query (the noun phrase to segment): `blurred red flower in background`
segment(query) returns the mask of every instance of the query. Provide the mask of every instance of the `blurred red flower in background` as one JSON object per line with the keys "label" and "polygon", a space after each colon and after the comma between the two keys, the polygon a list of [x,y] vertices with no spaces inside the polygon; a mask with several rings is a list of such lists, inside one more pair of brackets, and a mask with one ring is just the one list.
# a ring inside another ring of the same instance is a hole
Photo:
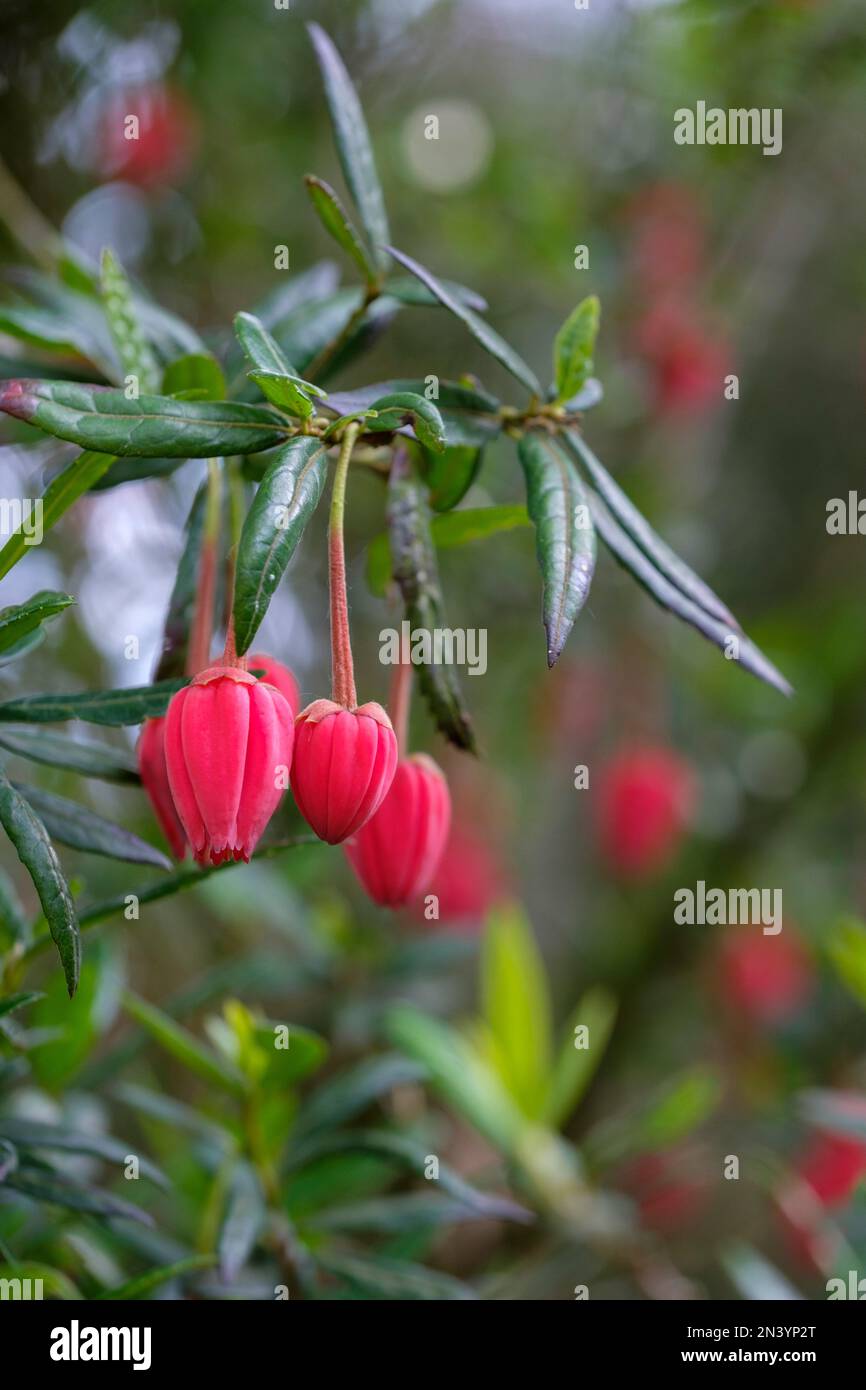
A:
{"label": "blurred red flower in background", "polygon": [[602,854],[614,871],[627,877],[642,877],[660,870],[677,852],[694,804],[697,785],[692,769],[681,757],[665,747],[646,746],[622,749],[601,770],[598,805],[598,834]]}
{"label": "blurred red flower in background", "polygon": [[[171,184],[181,178],[189,168],[197,148],[199,139],[199,124],[194,108],[181,90],[162,84],[149,84],[114,92],[109,99],[99,121],[97,136],[97,160],[100,173],[107,178],[120,178],[142,186]],[[137,130],[129,117],[137,118]]]}
{"label": "blurred red flower in background", "polygon": [[777,1023],[795,1013],[809,994],[813,981],[812,963],[803,942],[788,926],[777,935],[766,935],[757,928],[737,929],[723,940],[718,952],[720,971],[717,981],[727,1004],[756,1023],[765,1025]]}

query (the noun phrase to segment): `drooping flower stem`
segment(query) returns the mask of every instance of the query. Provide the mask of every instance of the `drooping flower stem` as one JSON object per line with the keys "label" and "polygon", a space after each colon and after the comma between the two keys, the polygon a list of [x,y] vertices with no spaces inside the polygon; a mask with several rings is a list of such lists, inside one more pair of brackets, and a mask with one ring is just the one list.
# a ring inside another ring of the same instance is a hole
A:
{"label": "drooping flower stem", "polygon": [[402,660],[394,667],[389,698],[389,713],[398,743],[398,753],[401,760],[405,757],[407,748],[409,716],[411,700],[412,680],[413,675],[411,662]]}
{"label": "drooping flower stem", "polygon": [[343,531],[347,477],[352,452],[360,427],[357,423],[351,423],[342,437],[341,448],[334,476],[329,521],[329,562],[332,692],[333,701],[352,711],[357,707],[349,624]]}
{"label": "drooping flower stem", "polygon": [[229,497],[230,546],[227,563],[226,586],[229,602],[226,638],[222,664],[247,669],[247,658],[237,656],[235,644],[234,615],[234,596],[237,550],[243,521],[244,507],[243,486],[237,459],[229,459],[226,463]]}
{"label": "drooping flower stem", "polygon": [[213,627],[222,494],[222,479],[218,459],[209,459],[203,532],[198,571],[195,603],[189,638],[186,667],[188,675],[194,675],[208,665]]}

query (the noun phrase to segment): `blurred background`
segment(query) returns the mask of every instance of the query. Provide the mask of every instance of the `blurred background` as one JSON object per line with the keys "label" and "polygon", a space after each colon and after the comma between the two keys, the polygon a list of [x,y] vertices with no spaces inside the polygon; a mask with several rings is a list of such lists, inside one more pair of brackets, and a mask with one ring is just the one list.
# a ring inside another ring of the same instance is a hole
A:
{"label": "blurred background", "polygon": [[[398,247],[489,299],[491,321],[547,381],[553,334],[579,298],[599,294],[603,321],[595,367],[606,396],[585,422],[588,442],[665,538],[713,585],[796,689],[790,701],[753,680],[660,610],[602,554],[591,596],[556,670],[547,672],[532,532],[523,529],[440,555],[449,622],[488,630],[488,673],[463,680],[483,753],[479,762],[447,750],[418,706],[412,740],[442,761],[452,783],[456,826],[441,875],[442,921],[386,916],[367,903],[338,851],[312,849],[229,873],[87,938],[83,995],[67,1006],[49,960],[32,1026],[49,1030],[17,1105],[50,1121],[78,1111],[108,1125],[118,1078],[130,1073],[193,1103],[196,1090],[117,1016],[123,980],[194,1028],[228,993],[322,1033],[336,1068],[378,1053],[384,1005],[402,997],[453,1023],[477,1012],[480,927],[489,905],[508,894],[522,903],[543,956],[559,1034],[588,988],[617,1003],[610,1043],[563,1133],[584,1150],[591,1173],[628,1208],[642,1254],[623,1266],[550,1222],[542,1231],[497,1225],[366,1235],[366,1248],[408,1254],[492,1297],[562,1299],[589,1282],[592,1297],[767,1297],[777,1288],[821,1298],[831,1273],[866,1268],[866,947],[865,614],[863,536],[827,534],[827,503],[860,486],[866,370],[862,127],[866,88],[866,12],[858,0],[592,0],[586,11],[567,0],[348,0],[277,8],[264,0],[70,4],[2,1],[0,26],[0,214],[7,262],[20,262],[33,207],[87,255],[109,243],[151,294],[221,344],[232,316],[280,287],[273,247],[286,244],[293,276],[334,255],[300,184],[306,171],[340,184],[325,104],[303,21],[315,18],[335,39],[360,90]],[[4,606],[43,588],[67,589],[79,603],[24,666],[0,669],[0,695],[147,683],[154,668],[188,508],[206,466],[190,460],[169,476],[94,492],[2,582]],[[409,309],[337,381],[346,388],[396,376],[473,373],[505,401],[521,404],[513,384],[447,314]],[[322,508],[271,608],[258,645],[295,669],[305,700],[325,692],[328,656]],[[382,528],[381,480],[361,474],[352,486],[347,535],[355,658],[364,699],[386,698],[377,633],[394,615],[364,585],[367,545]],[[711,886],[782,889],[784,932],[674,924],[673,891],[701,879]],[[702,100],[713,106],[783,109],[783,150],[674,144],[673,112]],[[391,1122],[428,1126],[459,1172],[487,1173],[495,1155],[465,1116],[406,1085],[389,1097]],[[0,1208],[0,1232],[89,1287],[106,1274],[91,1232],[60,1241],[53,1220]],[[151,1199],[159,1226],[182,1246],[203,1192],[193,1152],[159,1127],[147,1134],[184,1195]],[[158,833],[141,793],[40,768],[38,780],[156,841]],[[0,494],[34,496],[54,464],[50,443],[7,423],[0,434]],[[522,479],[507,439],[489,449],[466,505],[522,501]],[[130,868],[65,850],[62,858],[89,902],[131,890]],[[334,1178],[336,1195],[386,1191],[393,1174]],[[117,141],[117,110],[142,114],[137,145]],[[3,863],[32,911],[32,890],[5,844]],[[841,1130],[825,1121],[835,1093],[848,1118]],[[0,336],[0,375],[11,375],[12,345]],[[310,1183],[291,1210],[318,1210]],[[260,1297],[253,1265],[239,1296]],[[424,139],[427,116],[439,116],[439,141]],[[728,373],[739,377],[738,400],[723,396]],[[114,1247],[100,1257],[130,1271]]]}

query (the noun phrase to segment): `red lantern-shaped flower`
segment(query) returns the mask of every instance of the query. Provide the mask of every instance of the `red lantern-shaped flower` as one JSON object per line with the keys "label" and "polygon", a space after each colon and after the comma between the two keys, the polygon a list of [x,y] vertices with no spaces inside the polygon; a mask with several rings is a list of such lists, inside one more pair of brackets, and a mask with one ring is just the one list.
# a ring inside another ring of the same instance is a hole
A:
{"label": "red lantern-shaped flower", "polygon": [[259,679],[279,690],[289,704],[294,721],[300,709],[300,693],[297,680],[291,670],[272,657],[261,653],[252,653],[245,661],[250,672],[263,672]]}
{"label": "red lantern-shaped flower", "polygon": [[399,762],[391,787],[378,810],[345,846],[347,856],[358,878],[371,898],[382,906],[393,907],[404,906],[419,896],[429,884],[440,860],[449,830],[451,812],[450,795],[444,774],[432,759],[423,754],[416,754]]}
{"label": "red lantern-shaped flower", "polygon": [[187,847],[186,836],[172,799],[165,759],[165,717],[145,720],[137,746],[137,756],[142,782],[167,841],[175,858],[183,860]]}
{"label": "red lantern-shaped flower", "polygon": [[223,665],[206,668],[172,698],[166,715],[165,758],[172,798],[197,861],[217,864],[229,858],[248,860],[281,798],[291,765],[293,740],[291,709],[281,693],[237,666]]}

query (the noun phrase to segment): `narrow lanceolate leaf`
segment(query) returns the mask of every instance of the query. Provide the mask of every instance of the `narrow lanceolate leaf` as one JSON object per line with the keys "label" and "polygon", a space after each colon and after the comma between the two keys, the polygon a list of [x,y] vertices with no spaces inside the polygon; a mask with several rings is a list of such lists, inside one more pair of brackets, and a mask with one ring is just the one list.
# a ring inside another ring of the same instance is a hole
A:
{"label": "narrow lanceolate leaf", "polygon": [[295,369],[273,336],[259,319],[253,314],[244,311],[237,313],[234,319],[234,328],[236,336],[245,356],[253,368],[288,376],[297,376]]}
{"label": "narrow lanceolate leaf", "polygon": [[421,468],[424,479],[428,487],[430,504],[435,511],[446,513],[458,505],[478,475],[483,461],[483,449],[472,446],[454,446],[435,452],[424,449],[422,453]]}
{"label": "narrow lanceolate leaf", "polygon": [[129,400],[123,390],[63,381],[14,380],[0,384],[0,410],[39,427],[47,433],[91,449],[121,456],[158,457],[215,457],[267,449],[281,442],[289,431],[286,422],[268,408],[236,402],[184,401],[158,395],[144,395]]}
{"label": "narrow lanceolate leaf", "polygon": [[75,802],[39,788],[15,783],[15,790],[28,802],[39,817],[52,839],[71,848],[129,862],[146,864],[170,871],[173,865],[161,852],[135,835]]}
{"label": "narrow lanceolate leaf", "polygon": [[158,682],[149,686],[65,695],[38,695],[20,698],[0,703],[0,722],[51,723],[74,719],[106,726],[134,725],[163,714],[172,695],[187,683],[186,679],[177,678]]}
{"label": "narrow lanceolate leaf", "polygon": [[79,924],[69,888],[44,825],[28,803],[0,770],[0,822],[32,879],[63,967],[67,987],[70,997],[74,995],[78,982],[80,967],[80,943]]}
{"label": "narrow lanceolate leaf", "polygon": [[508,371],[536,397],[542,394],[541,386],[534,372],[498,333],[483,319],[457,298],[429,271],[407,255],[389,246],[388,251],[427,287],[440,303],[462,321],[479,343]]}
{"label": "narrow lanceolate leaf", "polygon": [[745,669],[786,695],[792,694],[792,688],[784,677],[740,629],[710,615],[664,576],[613,517],[599,495],[590,490],[589,496],[593,519],[598,533],[617,561],[632,574],[659,604],[692,626]]}
{"label": "narrow lanceolate leaf", "polygon": [[306,175],[304,181],[309,196],[323,226],[348,255],[353,259],[368,283],[375,284],[378,273],[377,268],[363,244],[353,224],[334,189],[325,181],[312,175]]}
{"label": "narrow lanceolate leaf", "polygon": [[521,439],[518,452],[525,476],[528,513],[536,529],[536,547],[544,584],[543,619],[547,636],[548,664],[551,668],[558,659],[576,617],[588,596],[594,570],[596,549],[595,534],[587,496],[577,471],[564,451],[546,434],[528,434]]}
{"label": "narrow lanceolate leaf", "polygon": [[[114,1165],[122,1165],[131,1151],[129,1142],[97,1131],[78,1132],[63,1125],[25,1117],[3,1115],[0,1119],[0,1134],[21,1148],[80,1154],[96,1157]],[[146,1157],[138,1155],[140,1173],[164,1189],[169,1186],[168,1180],[163,1172]]]}
{"label": "narrow lanceolate leaf", "polygon": [[204,481],[196,493],[186,521],[184,546],[178,566],[165,622],[162,649],[156,673],[157,681],[180,677],[185,672],[190,632],[193,622],[209,496],[208,484]]}
{"label": "narrow lanceolate leaf", "polygon": [[[83,451],[51,481],[41,500],[41,530],[43,537],[75,501],[103,477],[116,460],[112,455]],[[36,518],[35,513],[22,522],[21,527],[11,535],[0,551],[0,579],[7,574],[33,544],[34,524]],[[0,386],[0,402],[5,388]]]}
{"label": "narrow lanceolate leaf", "polygon": [[134,377],[140,394],[154,393],[159,389],[160,374],[156,358],[139,322],[131,287],[122,267],[109,248],[104,248],[101,260],[100,291],[107,323],[121,366],[123,377],[127,380]]}
{"label": "narrow lanceolate leaf", "polygon": [[570,400],[584,387],[593,370],[593,355],[599,326],[600,306],[597,296],[589,296],[578,304],[557,333],[554,344],[554,360],[556,400],[561,403]]}
{"label": "narrow lanceolate leaf", "polygon": [[6,651],[39,628],[45,622],[58,614],[75,602],[71,596],[53,591],[41,590],[24,603],[0,610],[0,652]]}
{"label": "narrow lanceolate leaf", "polygon": [[[391,276],[385,282],[383,288],[385,293],[407,305],[419,307],[441,307],[441,302],[433,292],[419,280],[410,276]],[[477,312],[484,313],[489,307],[487,302],[481,294],[467,287],[450,280],[441,280],[440,283],[450,295]]]}
{"label": "narrow lanceolate leaf", "polygon": [[10,752],[34,762],[75,772],[84,776],[124,784],[135,785],[141,782],[134,757],[130,753],[95,742],[74,739],[66,735],[43,730],[9,729],[0,724],[0,746]]}
{"label": "narrow lanceolate leaf", "polygon": [[[430,535],[437,549],[449,549],[486,538],[499,533],[532,525],[526,508],[516,504],[505,504],[498,506],[462,509],[433,516]],[[372,594],[383,596],[392,577],[391,555],[388,533],[384,532],[375,537],[368,548],[367,581]]]}
{"label": "narrow lanceolate leaf", "polygon": [[221,1278],[227,1283],[232,1283],[246,1264],[252,1253],[265,1220],[266,1211],[259,1182],[250,1164],[240,1162],[235,1169],[232,1178],[225,1212],[217,1243]]}
{"label": "narrow lanceolate leaf", "polygon": [[336,147],[345,179],[374,252],[376,264],[383,269],[388,265],[382,249],[389,240],[388,222],[365,119],[357,94],[340,55],[330,38],[318,24],[309,24],[308,28],[322,75],[335,136]]}
{"label": "narrow lanceolate leaf", "polygon": [[109,1193],[73,1182],[53,1172],[49,1174],[43,1169],[27,1168],[6,1179],[6,1186],[41,1203],[56,1205],[69,1210],[110,1218],[114,1217],[136,1221],[147,1226],[154,1225],[153,1218],[141,1208]]}
{"label": "narrow lanceolate leaf", "polygon": [[414,378],[382,382],[347,392],[331,393],[327,406],[343,415],[371,407],[374,401],[386,395],[408,392],[423,396],[435,404],[444,422],[446,447],[464,447],[479,448],[494,439],[501,431],[500,401],[486,392],[459,383],[431,378],[426,380]]}
{"label": "narrow lanceolate leaf", "polygon": [[133,993],[126,991],[123,997],[123,1008],[161,1047],[199,1077],[235,1095],[243,1094],[245,1087],[244,1079],[227,1063],[198,1040],[195,1036],[164,1013]]}
{"label": "narrow lanceolate leaf", "polygon": [[421,444],[437,453],[441,453],[444,448],[444,425],[440,412],[434,404],[423,396],[408,392],[389,394],[375,400],[370,408],[376,411],[376,418],[369,426],[374,432],[396,430],[407,424],[411,424],[417,438]]}
{"label": "narrow lanceolate leaf", "polygon": [[216,1261],[216,1256],[209,1254],[200,1254],[185,1258],[170,1265],[151,1270],[97,1296],[102,1300],[125,1301],[142,1300],[159,1287],[178,1279],[182,1279],[189,1274],[211,1267]]}
{"label": "narrow lanceolate leaf", "polygon": [[278,584],[320,499],[327,472],[327,446],[315,437],[297,437],[276,455],[264,476],[243,525],[236,561],[234,611],[235,636],[238,654],[247,652]]}
{"label": "narrow lanceolate leaf", "polygon": [[0,1017],[7,1015],[38,1000],[44,996],[37,992],[19,992],[0,999]]}
{"label": "narrow lanceolate leaf", "polygon": [[258,369],[247,373],[248,378],[256,384],[267,399],[279,408],[301,419],[309,419],[315,410],[312,401],[298,378]]}
{"label": "narrow lanceolate leaf", "polygon": [[691,600],[708,613],[730,627],[739,630],[739,625],[729,610],[704,581],[687,566],[654,531],[647,521],[591,451],[579,431],[574,430],[565,432],[564,437],[572,454],[585,470],[593,487],[599,494],[614,519],[645,554],[659,572],[687,598]]}
{"label": "narrow lanceolate leaf", "polygon": [[458,747],[475,752],[475,737],[453,663],[435,659],[434,635],[446,630],[436,557],[430,529],[431,518],[423,487],[408,478],[391,475],[386,513],[394,577],[400,589],[413,633],[426,630],[431,660],[420,665],[419,675],[420,685],[439,729]]}
{"label": "narrow lanceolate leaf", "polygon": [[469,1301],[477,1299],[478,1295],[470,1286],[447,1274],[416,1264],[379,1255],[328,1254],[318,1256],[318,1263],[332,1275],[341,1280],[366,1300],[391,1301]]}

